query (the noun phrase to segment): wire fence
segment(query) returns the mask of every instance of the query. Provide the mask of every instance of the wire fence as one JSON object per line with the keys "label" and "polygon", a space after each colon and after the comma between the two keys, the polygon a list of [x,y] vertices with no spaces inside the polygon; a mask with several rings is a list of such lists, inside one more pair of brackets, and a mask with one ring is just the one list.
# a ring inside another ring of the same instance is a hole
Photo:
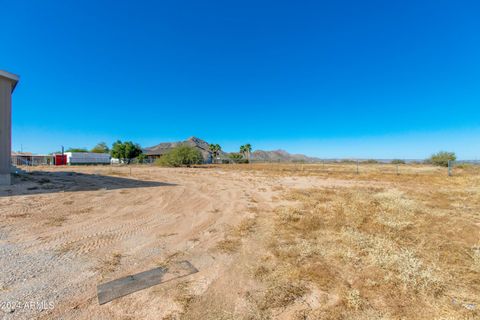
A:
{"label": "wire fence", "polygon": [[[465,160],[449,161],[443,166],[435,166],[423,160],[406,159],[319,159],[316,161],[303,161],[299,160],[287,161],[283,161],[279,159],[269,160],[263,160],[253,159],[249,161],[242,159],[218,158],[212,163],[201,165],[204,166],[210,166],[234,167],[261,170],[292,172],[290,171],[299,172],[323,174],[327,173],[366,174],[371,173],[394,174],[398,175],[403,174],[414,174],[418,175],[435,173],[446,174],[450,176],[472,172],[480,171],[480,160]],[[42,157],[12,157],[12,164],[18,166],[28,166],[53,165],[53,159]],[[112,166],[155,165],[155,159],[143,159],[140,161],[133,159],[129,164],[121,163],[111,163]]]}
{"label": "wire fence", "polygon": [[332,174],[336,173],[351,174],[392,174],[399,175],[403,174],[422,175],[435,174],[448,175],[476,173],[480,173],[480,161],[476,160],[472,160],[452,161],[443,165],[435,165],[419,160],[395,160],[391,161],[383,160],[364,160],[326,159],[313,162],[292,161],[294,162],[270,161],[252,161],[248,164],[235,164],[231,167],[240,167],[258,170],[285,172],[292,172],[310,174]]}

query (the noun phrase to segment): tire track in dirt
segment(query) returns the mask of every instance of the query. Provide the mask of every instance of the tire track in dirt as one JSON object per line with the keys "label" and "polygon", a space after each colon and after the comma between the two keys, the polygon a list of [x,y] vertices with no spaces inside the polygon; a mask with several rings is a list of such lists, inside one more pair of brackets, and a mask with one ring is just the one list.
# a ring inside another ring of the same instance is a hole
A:
{"label": "tire track in dirt", "polygon": [[[45,242],[41,242],[33,246],[29,246],[29,250],[39,250],[35,248],[42,248],[43,251],[57,251],[69,253],[61,255],[71,259],[81,255],[85,255],[93,251],[109,246],[120,241],[134,236],[138,234],[148,234],[151,230],[159,227],[167,221],[165,214],[151,213],[146,213],[140,217],[136,215],[134,220],[117,226],[69,240],[65,241],[62,237],[58,237],[54,245],[45,246]],[[184,188],[174,196],[170,198],[175,203],[182,198],[186,197]],[[161,200],[160,207],[154,211],[156,212],[167,209],[171,205],[172,201],[165,202]],[[140,201],[139,199],[131,201],[134,203]],[[195,207],[196,201],[191,201]],[[84,226],[83,230],[89,227]]]}
{"label": "tire track in dirt", "polygon": [[[110,197],[103,198],[99,200],[99,204],[101,204],[101,208],[90,213],[86,216],[81,217],[87,220],[95,219],[76,227],[73,231],[66,226],[67,229],[59,230],[52,235],[50,230],[49,234],[42,238],[35,236],[25,239],[25,231],[17,228],[15,233],[11,234],[11,238],[16,238],[23,237],[23,241],[19,241],[23,249],[28,250],[38,250],[39,247],[43,250],[55,250],[64,245],[69,246],[74,243],[79,242],[96,237],[101,237],[108,238],[110,233],[122,233],[122,229],[136,228],[134,230],[143,230],[135,226],[151,222],[153,218],[148,218],[149,214],[136,215],[134,220],[119,226],[110,227],[105,229],[104,222],[117,218],[112,213],[99,215],[97,211],[103,211],[102,208],[111,208],[114,203],[115,194],[110,194]],[[136,193],[140,196],[133,194],[132,205],[142,203],[152,197]],[[102,231],[88,234],[71,240],[72,234],[84,234],[86,231],[98,227],[102,228]],[[33,224],[34,228],[44,227],[45,221],[39,221]],[[162,210],[166,203],[160,202],[155,211]],[[85,210],[85,208],[77,208],[74,212]],[[87,204],[96,207],[96,203]],[[118,238],[115,236],[109,236],[112,238]],[[61,207],[61,204],[55,207]],[[29,210],[34,210],[34,207]],[[46,207],[44,204],[42,207]],[[15,237],[17,235],[20,237]]]}
{"label": "tire track in dirt", "polygon": [[[209,251],[223,235],[226,226],[239,222],[248,211],[245,195],[245,181],[224,175],[211,176],[210,172],[184,169],[177,176],[175,171],[160,170],[161,174],[152,173],[149,177],[152,181],[167,181],[176,187],[156,187],[133,189],[82,191],[35,196],[23,207],[12,203],[9,210],[23,210],[31,216],[24,219],[13,219],[7,241],[16,245],[8,250],[11,260],[20,261],[22,256],[29,261],[20,267],[7,261],[4,269],[15,269],[15,277],[9,280],[10,291],[9,295],[12,299],[27,292],[31,292],[31,298],[48,296],[49,292],[63,293],[55,298],[56,312],[60,316],[71,315],[67,309],[73,302],[89,297],[99,278],[99,271],[105,258],[119,251],[122,255],[121,262],[108,276],[120,276],[144,270],[177,252],[196,259],[210,257]],[[47,225],[48,218],[64,217],[68,220],[58,225]],[[83,306],[79,318],[92,318],[93,314],[84,313],[88,306]],[[31,318],[28,314],[16,313],[16,318]],[[208,264],[219,262],[209,258]],[[28,279],[23,284],[17,279]],[[91,307],[97,308],[93,300]],[[51,279],[53,273],[57,280]]]}

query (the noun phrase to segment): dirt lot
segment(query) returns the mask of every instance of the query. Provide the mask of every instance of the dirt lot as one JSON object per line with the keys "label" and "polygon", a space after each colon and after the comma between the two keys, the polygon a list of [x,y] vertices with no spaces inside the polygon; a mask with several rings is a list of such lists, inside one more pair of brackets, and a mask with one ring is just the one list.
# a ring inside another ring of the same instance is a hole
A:
{"label": "dirt lot", "polygon": [[[39,168],[16,177],[16,185],[0,188],[0,314],[6,319],[163,319],[451,319],[480,317],[480,171],[475,168],[456,169],[453,177],[447,177],[446,169],[416,165],[364,165],[357,174],[355,164],[333,165],[253,165],[171,169],[154,167],[97,167]],[[100,283],[186,259],[198,269],[197,273],[140,291],[99,306],[95,287]]]}

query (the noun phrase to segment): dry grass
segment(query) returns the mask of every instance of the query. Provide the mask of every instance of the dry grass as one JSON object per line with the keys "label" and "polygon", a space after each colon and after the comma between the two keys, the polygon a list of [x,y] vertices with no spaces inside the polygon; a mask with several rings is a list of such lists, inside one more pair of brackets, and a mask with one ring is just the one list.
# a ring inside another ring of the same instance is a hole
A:
{"label": "dry grass", "polygon": [[[289,190],[281,185],[274,187],[289,204],[278,207],[264,222],[271,227],[266,242],[254,244],[263,247],[270,253],[258,261],[252,275],[264,289],[253,291],[247,298],[254,307],[255,318],[275,318],[292,310],[300,319],[391,319],[408,318],[441,319],[480,318],[480,173],[477,167],[456,168],[454,177],[448,177],[444,168],[415,165],[401,166],[400,175],[396,174],[394,166],[376,165],[365,165],[359,175],[351,172],[352,165],[344,164],[334,168],[306,164],[302,170],[292,165],[256,165],[236,168],[269,177],[310,176],[372,182],[366,184],[343,187]],[[302,303],[313,291],[321,293],[323,301],[312,305]],[[230,236],[222,244],[227,250],[238,250],[238,237]]]}
{"label": "dry grass", "polygon": [[[322,163],[297,165],[286,163],[257,163],[259,164],[241,165],[243,164],[218,166],[225,170],[244,171],[248,171],[258,173],[265,176],[276,177],[292,176],[297,177],[318,177],[365,181],[371,182],[378,181],[411,182],[412,178],[419,184],[429,183],[432,181],[445,181],[449,179],[447,168],[421,164],[396,165],[392,164],[370,164],[360,163],[357,175],[357,167],[355,163],[332,163],[320,164]],[[467,165],[453,168],[453,176],[454,180],[458,178],[467,178],[478,177],[480,174],[480,166]],[[283,186],[273,186],[274,191],[284,188]]]}
{"label": "dry grass", "polygon": [[222,252],[227,253],[232,253],[237,251],[240,247],[242,243],[242,239],[248,235],[253,231],[256,224],[256,218],[248,218],[243,220],[240,224],[233,228],[226,234],[224,239],[218,242],[216,248]]}
{"label": "dry grass", "polygon": [[180,305],[182,310],[188,309],[188,306],[194,301],[195,297],[195,296],[191,291],[189,287],[189,283],[186,281],[184,281],[177,284],[175,292],[174,301]]}
{"label": "dry grass", "polygon": [[166,257],[158,261],[157,262],[158,267],[166,268],[169,267],[170,264],[175,261],[181,259],[184,253],[180,251],[177,251],[170,254],[166,255]]}
{"label": "dry grass", "polygon": [[479,273],[480,271],[480,241],[479,243],[472,247],[472,255],[473,265],[473,269],[478,271]]}
{"label": "dry grass", "polygon": [[219,241],[216,247],[219,250],[225,253],[232,253],[236,251],[240,248],[241,244],[241,239],[237,238],[234,238],[228,237],[224,239],[220,241]]}
{"label": "dry grass", "polygon": [[[419,165],[401,165],[397,175],[395,166],[370,164],[361,166],[359,175],[355,173],[355,165],[346,163],[331,165],[270,165],[220,166],[224,171],[232,170],[232,177],[247,185],[247,191],[239,189],[240,198],[232,210],[238,210],[238,224],[225,230],[221,224],[208,225],[212,238],[202,244],[204,234],[192,234],[178,242],[201,240],[195,251],[177,252],[179,247],[168,248],[173,254],[163,254],[157,265],[166,266],[182,257],[199,263],[200,272],[187,280],[175,280],[152,290],[161,292],[173,306],[169,318],[174,319],[480,319],[480,172],[477,167],[467,166],[454,169],[454,177],[448,177],[446,169]],[[110,277],[117,276],[123,256],[116,254],[105,257],[98,265],[99,274]],[[58,253],[67,253],[83,243],[67,243],[58,249]],[[219,205],[207,208],[221,217],[231,210]],[[161,230],[155,238],[170,237],[169,230]],[[183,174],[197,175],[193,169]],[[225,184],[230,176],[225,174]],[[126,194],[135,193],[130,188]]]}
{"label": "dry grass", "polygon": [[63,224],[67,219],[66,217],[62,216],[57,216],[53,217],[49,217],[45,223],[46,226],[54,226],[59,227],[57,226],[62,226]]}
{"label": "dry grass", "polygon": [[101,276],[103,278],[109,274],[114,272],[120,264],[121,262],[122,257],[123,257],[121,253],[115,252],[111,254],[106,256],[102,259],[101,258],[99,262],[95,269]]}

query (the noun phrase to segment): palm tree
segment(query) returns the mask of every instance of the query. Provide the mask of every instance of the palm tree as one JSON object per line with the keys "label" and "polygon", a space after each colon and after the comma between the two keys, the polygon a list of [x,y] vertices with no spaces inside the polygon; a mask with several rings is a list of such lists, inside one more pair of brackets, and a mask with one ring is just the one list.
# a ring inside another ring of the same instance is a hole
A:
{"label": "palm tree", "polygon": [[215,159],[215,146],[214,144],[210,144],[209,147],[209,149],[212,154],[212,163],[214,163]]}
{"label": "palm tree", "polygon": [[240,146],[240,152],[250,163],[250,153],[252,149],[251,144],[248,144]]}
{"label": "palm tree", "polygon": [[209,147],[209,148],[212,153],[213,159],[212,163],[213,162],[214,164],[215,160],[219,154],[219,153],[221,150],[221,146],[218,144],[210,144]]}
{"label": "palm tree", "polygon": [[222,150],[221,146],[218,144],[215,145],[216,153],[217,158],[220,154],[221,149]]}
{"label": "palm tree", "polygon": [[240,148],[239,152],[246,158],[246,150],[245,145],[241,145],[243,146],[240,146]]}
{"label": "palm tree", "polygon": [[252,148],[251,144],[246,144],[244,147],[247,154],[247,159],[249,163],[250,161],[250,155]]}

